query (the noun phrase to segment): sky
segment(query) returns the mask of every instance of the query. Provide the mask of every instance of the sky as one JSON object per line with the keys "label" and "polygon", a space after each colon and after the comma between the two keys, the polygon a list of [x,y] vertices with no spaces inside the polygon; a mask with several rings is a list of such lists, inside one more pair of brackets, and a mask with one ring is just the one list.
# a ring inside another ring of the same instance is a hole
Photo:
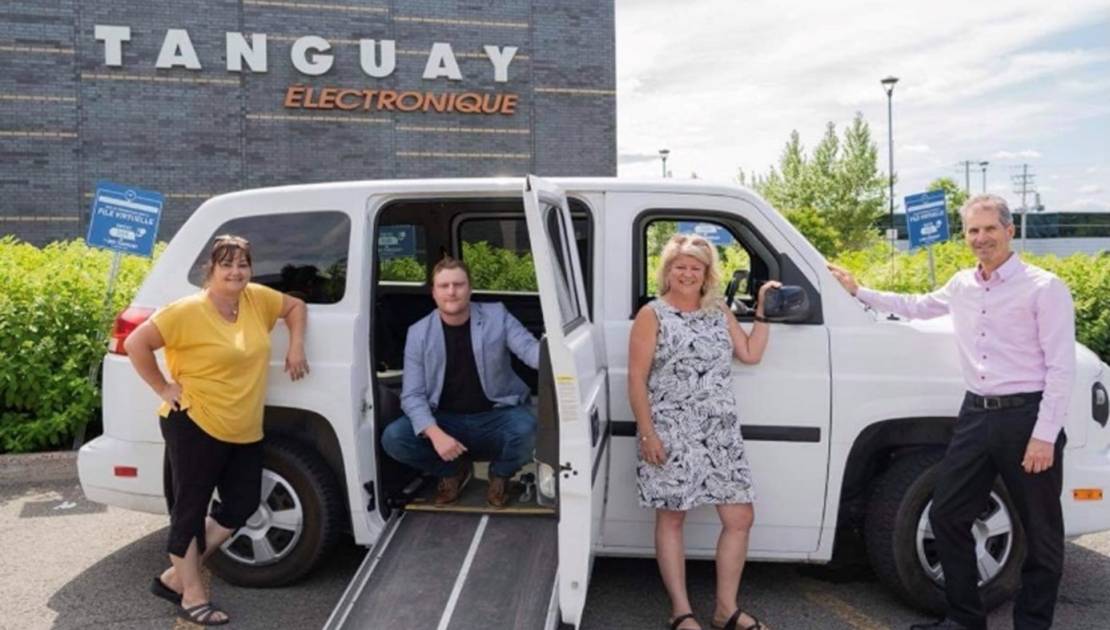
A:
{"label": "sky", "polygon": [[841,132],[859,111],[870,125],[883,174],[888,171],[887,95],[879,81],[890,74],[899,78],[893,94],[895,200],[925,190],[929,182],[946,175],[965,185],[964,160],[972,161],[971,192],[983,191],[982,161],[986,161],[986,189],[1021,207],[1013,179],[1026,164],[1047,211],[1110,211],[1110,0],[1044,0],[896,2],[859,0],[792,2],[749,0],[616,0],[618,174],[629,177],[661,176],[660,148],[670,149],[666,168],[675,176],[735,182],[738,169],[761,175],[776,165],[792,129],[798,131],[807,152],[818,143],[829,121]]}

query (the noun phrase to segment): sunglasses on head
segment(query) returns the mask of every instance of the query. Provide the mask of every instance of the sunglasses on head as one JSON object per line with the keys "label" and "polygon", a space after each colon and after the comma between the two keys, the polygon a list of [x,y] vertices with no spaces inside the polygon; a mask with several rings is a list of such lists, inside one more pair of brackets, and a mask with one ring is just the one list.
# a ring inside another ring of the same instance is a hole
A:
{"label": "sunglasses on head", "polygon": [[222,244],[229,243],[244,246],[249,246],[249,241],[244,238],[232,235],[222,235],[215,237],[214,244]]}
{"label": "sunglasses on head", "polygon": [[701,236],[691,236],[679,235],[674,237],[676,242],[681,243],[689,243],[698,246],[708,246],[709,242]]}

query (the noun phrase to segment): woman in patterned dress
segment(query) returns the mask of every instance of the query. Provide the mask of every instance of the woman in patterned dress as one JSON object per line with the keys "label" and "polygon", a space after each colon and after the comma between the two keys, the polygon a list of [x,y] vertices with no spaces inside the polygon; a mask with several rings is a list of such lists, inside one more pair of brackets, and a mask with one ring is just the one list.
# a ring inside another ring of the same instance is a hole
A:
{"label": "woman in patterned dress", "polygon": [[629,357],[629,396],[639,435],[638,487],[641,505],[656,509],[655,546],[661,575],[672,604],[671,629],[688,630],[701,628],[693,617],[686,589],[683,529],[686,511],[703,504],[713,504],[723,525],[716,551],[716,599],[712,627],[730,630],[763,628],[759,621],[738,608],[738,593],[753,517],[754,492],[731,382],[732,357],[750,365],[760,362],[768,341],[769,327],[763,319],[763,300],[768,289],[782,285],[773,281],[763,284],[757,297],[756,320],[750,335],[743,330],[720,296],[718,259],[715,246],[699,236],[675,234],[663,248],[658,276],[659,297],[639,310],[631,329]]}

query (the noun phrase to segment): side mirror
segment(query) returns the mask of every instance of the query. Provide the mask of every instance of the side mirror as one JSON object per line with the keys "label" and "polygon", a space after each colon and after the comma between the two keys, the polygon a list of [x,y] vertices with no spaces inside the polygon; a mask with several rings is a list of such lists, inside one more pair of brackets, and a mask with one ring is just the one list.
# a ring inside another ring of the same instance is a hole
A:
{"label": "side mirror", "polygon": [[784,285],[777,288],[769,289],[765,295],[763,307],[765,319],[775,322],[794,323],[806,321],[810,317],[811,307],[807,292],[801,286],[791,285]]}
{"label": "side mirror", "polygon": [[732,309],[740,284],[750,276],[748,270],[737,269],[734,272],[725,290],[724,294],[726,306]]}

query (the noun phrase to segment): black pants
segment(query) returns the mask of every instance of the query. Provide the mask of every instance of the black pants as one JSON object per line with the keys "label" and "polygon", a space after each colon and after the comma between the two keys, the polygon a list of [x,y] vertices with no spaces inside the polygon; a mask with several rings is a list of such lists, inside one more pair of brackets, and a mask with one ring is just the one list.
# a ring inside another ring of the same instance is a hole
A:
{"label": "black pants", "polygon": [[1050,628],[1052,623],[1064,558],[1064,535],[1061,502],[1063,455],[1066,438],[1062,431],[1056,441],[1053,467],[1038,474],[1025,473],[1021,465],[1038,413],[1040,396],[1033,393],[1022,407],[988,410],[973,408],[969,397],[965,398],[949,447],[941,463],[930,516],[944,573],[949,618],[973,629],[986,629],[986,615],[978,592],[978,572],[971,526],[985,508],[996,477],[1000,476],[1012,499],[1026,536],[1028,549],[1021,573],[1021,589],[1014,603],[1014,630]]}
{"label": "black pants", "polygon": [[183,411],[173,411],[159,422],[165,443],[164,472],[164,490],[171,521],[167,551],[173,555],[184,558],[191,540],[197,539],[198,554],[205,551],[205,521],[214,490],[219,489],[220,502],[211,515],[220,526],[233,530],[240,528],[256,510],[260,501],[263,448],[261,441],[245,444],[224,442],[207,434]]}

